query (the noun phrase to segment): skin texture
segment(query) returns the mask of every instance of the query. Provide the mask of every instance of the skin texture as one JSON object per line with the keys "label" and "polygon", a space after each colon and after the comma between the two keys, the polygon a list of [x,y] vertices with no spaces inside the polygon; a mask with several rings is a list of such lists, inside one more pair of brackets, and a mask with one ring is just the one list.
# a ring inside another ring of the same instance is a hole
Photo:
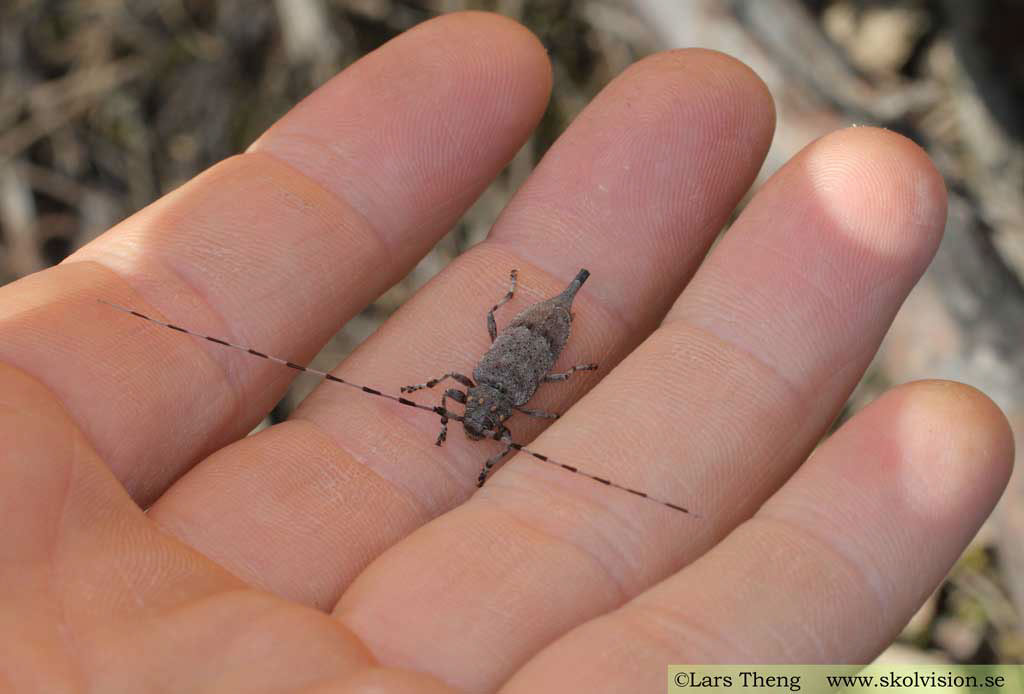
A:
{"label": "skin texture", "polygon": [[[1012,442],[1006,419],[982,393],[952,382],[916,382],[891,391],[813,449],[868,363],[895,312],[937,249],[944,221],[946,196],[939,176],[919,148],[896,134],[867,128],[842,130],[811,144],[767,183],[705,260],[706,251],[760,167],[775,124],[771,100],[757,76],[729,57],[699,49],[671,52],[640,61],[609,85],[552,148],[483,243],[456,260],[338,368],[338,375],[392,392],[449,368],[469,371],[489,345],[483,318],[519,267],[520,287],[498,321],[557,291],[582,266],[595,275],[576,299],[572,338],[556,367],[595,361],[602,370],[541,387],[530,406],[566,414],[536,439],[536,450],[694,508],[700,521],[518,456],[470,498],[480,463],[498,444],[453,436],[444,448],[433,447],[437,417],[327,384],[316,390],[289,422],[240,439],[280,395],[292,372],[133,319],[96,302],[99,297],[299,361],[307,360],[330,334],[411,267],[513,155],[542,114],[551,81],[544,49],[528,32],[500,17],[448,14],[412,30],[345,71],[295,108],[242,155],[225,161],[115,228],[60,265],[0,289],[0,652],[0,691],[663,692],[666,664],[702,661],[850,662],[870,659],[885,647],[943,576],[995,504],[1011,471]],[[517,416],[516,439],[527,442],[549,423]]]}

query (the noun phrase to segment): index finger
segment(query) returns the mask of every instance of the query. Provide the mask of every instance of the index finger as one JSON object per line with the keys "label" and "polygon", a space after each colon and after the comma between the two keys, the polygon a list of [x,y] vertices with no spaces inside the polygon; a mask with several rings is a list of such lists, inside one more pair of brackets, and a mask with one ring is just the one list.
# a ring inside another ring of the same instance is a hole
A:
{"label": "index finger", "polygon": [[163,318],[171,316],[201,331],[306,362],[339,326],[408,271],[514,154],[542,114],[550,84],[550,68],[540,42],[519,25],[495,16],[473,13],[446,16],[419,26],[353,65],[305,100],[255,143],[248,153],[226,160],[99,238],[58,267],[27,278],[0,291],[1,358],[35,375],[56,393],[137,501],[146,505],[197,460],[250,430],[279,398],[292,374],[264,362],[157,330],[96,302],[102,298]]}

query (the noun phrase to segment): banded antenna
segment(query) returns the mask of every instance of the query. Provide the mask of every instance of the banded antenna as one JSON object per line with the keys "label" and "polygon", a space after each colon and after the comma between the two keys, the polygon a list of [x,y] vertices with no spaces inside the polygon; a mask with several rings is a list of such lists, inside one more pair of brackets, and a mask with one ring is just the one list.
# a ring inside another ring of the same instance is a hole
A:
{"label": "banded antenna", "polygon": [[[127,307],[98,298],[100,303],[162,327],[222,346],[240,351],[254,357],[264,359],[296,371],[317,377],[325,381],[347,386],[367,394],[388,399],[403,405],[434,413],[442,418],[462,422],[464,417],[441,406],[427,406],[405,398],[352,382],[322,371],[219,338],[199,333],[189,329],[151,317]],[[486,437],[505,444],[505,449],[490,460],[498,461],[511,451],[523,452],[535,459],[571,473],[579,475],[609,487],[617,489],[695,518],[703,517],[685,507],[590,473],[575,466],[560,462],[513,441],[503,432],[489,430],[484,432]],[[483,486],[484,479],[480,479],[477,486]]]}

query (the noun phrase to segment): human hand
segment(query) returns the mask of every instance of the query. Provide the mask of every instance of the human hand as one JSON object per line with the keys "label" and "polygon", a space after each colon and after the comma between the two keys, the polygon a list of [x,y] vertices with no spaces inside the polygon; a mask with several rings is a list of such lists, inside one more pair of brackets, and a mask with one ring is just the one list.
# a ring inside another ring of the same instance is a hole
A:
{"label": "human hand", "polygon": [[[664,691],[666,664],[708,661],[852,662],[869,660],[889,643],[946,572],[992,508],[1008,478],[1013,448],[1005,418],[987,398],[964,385],[930,382],[899,387],[850,420],[802,465],[864,371],[895,312],[931,258],[942,232],[946,204],[941,178],[915,144],[870,127],[838,132],[808,146],[764,186],[705,261],[704,254],[757,173],[774,129],[771,99],[758,78],[731,58],[705,51],[678,51],[643,60],[612,83],[550,151],[484,242],[456,260],[339,368],[338,375],[391,392],[455,368],[470,369],[489,344],[483,315],[505,290],[508,269],[520,268],[520,291],[498,320],[562,288],[581,266],[594,273],[574,305],[577,321],[561,364],[596,361],[602,370],[543,387],[530,406],[567,413],[532,446],[560,460],[698,510],[698,520],[520,456],[510,461],[475,495],[475,475],[496,444],[469,443],[455,428],[444,448],[433,447],[438,418],[330,384],[321,386],[289,421],[241,439],[281,395],[294,371],[154,327],[97,303],[106,299],[296,361],[310,358],[336,329],[407,272],[509,160],[540,118],[551,83],[545,51],[529,33],[504,19],[470,13],[429,21],[365,58],[299,105],[241,156],[225,161],[115,228],[64,263],[0,290],[2,385],[0,500],[6,530],[0,537],[0,680],[12,690],[422,692]],[[518,442],[539,434],[542,422],[510,422]]]}

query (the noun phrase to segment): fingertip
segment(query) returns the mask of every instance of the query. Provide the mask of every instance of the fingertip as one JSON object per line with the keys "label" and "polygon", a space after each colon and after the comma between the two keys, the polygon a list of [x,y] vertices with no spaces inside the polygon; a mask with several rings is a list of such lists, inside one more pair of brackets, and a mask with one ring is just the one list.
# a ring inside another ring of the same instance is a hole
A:
{"label": "fingertip", "polygon": [[1004,413],[988,396],[971,386],[951,381],[929,380],[907,384],[890,393],[893,403],[880,403],[893,410],[885,415],[895,417],[894,435],[902,441],[905,449],[902,457],[901,476],[908,493],[905,498],[914,510],[921,514],[934,515],[939,508],[946,515],[956,516],[957,512],[979,515],[978,524],[989,514],[1008,483],[1014,461],[1014,441],[1012,429]]}
{"label": "fingertip", "polygon": [[835,222],[834,228],[867,251],[898,260],[912,262],[921,273],[936,251],[944,229],[947,203],[945,185],[941,175],[924,151],[908,138],[888,130],[875,127],[850,127],[827,135],[809,146],[799,160],[821,211]]}
{"label": "fingertip", "polygon": [[[698,586],[715,581],[711,596],[701,595],[705,603],[724,594],[731,600],[711,623],[730,621],[774,625],[772,630],[740,639],[739,644],[757,644],[780,657],[834,659],[838,653],[851,660],[869,659],[886,646],[947,573],[995,505],[1007,482],[1014,447],[1007,420],[991,400],[970,386],[944,381],[922,381],[895,388],[861,411],[822,444],[790,480],[767,501],[755,516],[668,585],[669,599],[682,600]],[[714,657],[733,657],[733,643],[723,643]],[[763,601],[764,591],[775,589],[776,601]],[[788,635],[784,642],[772,638],[781,632]],[[701,615],[699,606],[685,615]]]}
{"label": "fingertip", "polygon": [[[623,76],[629,76],[629,85],[636,95],[655,105],[667,99],[676,99],[687,102],[687,107],[681,112],[693,114],[688,120],[692,128],[710,128],[720,136],[719,148],[739,143],[748,149],[754,161],[760,166],[770,144],[775,126],[775,106],[771,93],[758,75],[746,64],[722,52],[701,48],[683,48],[659,52],[638,61],[624,71]],[[643,89],[643,85],[650,85],[650,90]],[[720,152],[711,156],[721,158]],[[678,117],[674,124],[678,127]]]}
{"label": "fingertip", "polygon": [[465,11],[448,14],[431,21],[444,23],[444,29],[463,43],[468,37],[488,52],[500,56],[520,69],[524,75],[530,76],[525,83],[546,99],[550,92],[553,80],[552,66],[547,50],[539,38],[525,26],[503,15],[479,11]]}
{"label": "fingertip", "polygon": [[411,229],[446,229],[487,183],[513,157],[544,113],[552,82],[550,61],[538,39],[521,25],[497,15],[477,12],[447,14],[420,24],[369,53],[310,94],[249,147],[248,152],[261,151],[278,157],[354,207],[385,233],[393,229],[408,235]]}
{"label": "fingertip", "polygon": [[849,514],[863,517],[861,532],[872,529],[881,535],[902,534],[908,547],[926,537],[942,537],[943,553],[936,544],[933,560],[942,565],[944,553],[951,562],[988,516],[1007,485],[1013,464],[1014,442],[1010,425],[998,406],[983,393],[967,385],[949,381],[933,380],[909,383],[893,389],[846,422],[814,455],[797,476],[771,503],[793,501],[803,514],[823,498],[842,498],[844,503],[823,512],[839,517]]}
{"label": "fingertip", "polygon": [[493,118],[508,117],[521,113],[529,117],[523,118],[524,136],[540,117],[546,107],[553,83],[552,65],[546,49],[537,36],[523,25],[503,15],[480,11],[463,11],[443,15],[419,24],[398,39],[407,41],[409,46],[422,51],[425,44],[434,55],[432,59],[428,53],[419,63],[442,79],[445,72],[465,90],[464,96],[471,101],[478,101],[482,95],[498,101]]}
{"label": "fingertip", "polygon": [[744,94],[756,102],[755,106],[765,113],[770,113],[773,120],[775,116],[774,101],[769,89],[757,73],[745,63],[726,53],[712,49],[696,47],[673,49],[656,53],[636,63],[638,67],[648,66],[655,69],[670,70],[684,69],[701,76],[708,86],[731,89]]}
{"label": "fingertip", "polygon": [[[721,53],[700,49],[678,49],[650,55],[625,69],[586,107],[551,148],[502,215],[490,239],[557,277],[573,273],[583,264],[607,279],[587,287],[621,316],[624,323],[637,326],[659,320],[695,270],[705,252],[755,178],[769,148],[774,127],[774,105],[764,84],[747,66]],[[630,278],[628,283],[614,283],[615,276]],[[550,250],[557,239],[558,253]]]}

